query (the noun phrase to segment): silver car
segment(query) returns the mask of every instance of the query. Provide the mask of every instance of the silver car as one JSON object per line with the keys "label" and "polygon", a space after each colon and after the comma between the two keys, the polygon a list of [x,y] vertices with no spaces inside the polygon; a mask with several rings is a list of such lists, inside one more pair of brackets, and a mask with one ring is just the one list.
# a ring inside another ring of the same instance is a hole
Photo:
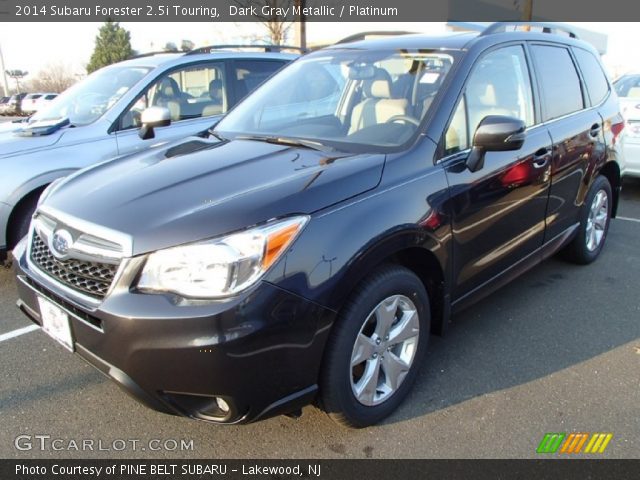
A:
{"label": "silver car", "polygon": [[[297,56],[292,54],[269,51],[253,53],[206,47],[184,54],[156,54],[125,61],[99,70],[66,91],[31,117],[21,122],[7,122],[0,125],[0,260],[27,233],[29,222],[41,193],[51,182],[89,165],[131,153],[206,130],[231,107],[273,73]],[[162,127],[154,128],[154,136],[140,135],[143,112],[151,107],[157,116],[158,109],[167,115]],[[272,46],[262,50],[278,50]]]}

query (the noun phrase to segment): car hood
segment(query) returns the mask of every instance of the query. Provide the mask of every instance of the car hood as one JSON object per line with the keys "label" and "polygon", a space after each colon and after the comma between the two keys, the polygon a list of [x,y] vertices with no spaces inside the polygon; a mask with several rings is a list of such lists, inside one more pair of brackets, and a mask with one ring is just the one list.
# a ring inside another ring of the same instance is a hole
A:
{"label": "car hood", "polygon": [[59,131],[48,135],[36,136],[20,136],[15,132],[23,128],[25,124],[8,122],[0,125],[0,158],[17,154],[21,154],[30,151],[49,147],[57,143],[63,135],[65,131]]}
{"label": "car hood", "polygon": [[309,214],[374,188],[380,183],[385,157],[381,154],[360,154],[328,153],[302,148],[245,140],[213,142],[193,137],[185,140],[89,168],[71,176],[51,193],[44,203],[48,207],[72,216],[131,236],[133,255],[209,238],[237,230],[275,218],[293,214]]}

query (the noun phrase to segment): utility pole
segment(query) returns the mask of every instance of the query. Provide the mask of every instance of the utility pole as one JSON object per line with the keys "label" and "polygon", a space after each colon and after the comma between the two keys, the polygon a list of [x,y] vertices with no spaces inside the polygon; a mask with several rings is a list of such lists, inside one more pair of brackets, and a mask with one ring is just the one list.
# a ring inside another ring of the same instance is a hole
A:
{"label": "utility pole", "polygon": [[525,21],[532,21],[533,19],[533,0],[524,0],[524,4],[522,14],[522,20]]}
{"label": "utility pole", "polygon": [[298,44],[302,49],[306,49],[307,45],[306,32],[306,16],[302,12],[305,7],[306,0],[295,0],[294,4],[299,7],[300,7],[301,13],[299,16],[296,27],[295,36]]}
{"label": "utility pole", "polygon": [[9,89],[6,71],[5,69],[4,60],[1,47],[0,45],[0,70],[2,73],[3,82],[4,94],[5,96],[9,96]]}

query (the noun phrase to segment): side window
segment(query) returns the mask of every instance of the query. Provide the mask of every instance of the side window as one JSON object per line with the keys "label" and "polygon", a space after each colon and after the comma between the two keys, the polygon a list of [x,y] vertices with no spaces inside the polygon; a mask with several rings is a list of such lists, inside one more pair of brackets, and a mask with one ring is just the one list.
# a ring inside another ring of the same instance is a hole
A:
{"label": "side window", "polygon": [[534,124],[534,113],[531,81],[524,51],[521,46],[510,46],[495,50],[482,57],[474,67],[467,83],[463,97],[457,108],[451,123],[445,135],[445,153],[450,154],[469,148],[475,131],[482,120],[488,115],[502,115],[522,119],[528,127]]}
{"label": "side window", "polygon": [[596,105],[603,101],[609,91],[609,83],[605,74],[599,62],[593,54],[585,50],[578,48],[574,48],[574,53],[581,69],[592,104]]}
{"label": "side window", "polygon": [[545,106],[544,121],[549,120],[581,110],[584,106],[580,81],[574,64],[567,48],[542,45],[533,45],[532,50],[541,84],[543,101]]}
{"label": "side window", "polygon": [[254,90],[269,77],[283,66],[284,62],[277,61],[253,60],[238,60],[234,62],[235,68],[236,90],[236,97],[238,101],[245,97],[247,94]]}
{"label": "side window", "polygon": [[152,106],[160,106],[169,109],[173,121],[220,115],[226,112],[228,107],[225,67],[223,62],[210,63],[198,65],[172,71],[161,77],[150,86],[143,93],[124,115],[121,121],[121,130],[139,127],[142,110]]}
{"label": "side window", "polygon": [[447,130],[445,138],[445,156],[454,154],[464,150],[470,147],[470,143],[468,137],[466,107],[465,96],[463,95],[457,107],[451,122]]}

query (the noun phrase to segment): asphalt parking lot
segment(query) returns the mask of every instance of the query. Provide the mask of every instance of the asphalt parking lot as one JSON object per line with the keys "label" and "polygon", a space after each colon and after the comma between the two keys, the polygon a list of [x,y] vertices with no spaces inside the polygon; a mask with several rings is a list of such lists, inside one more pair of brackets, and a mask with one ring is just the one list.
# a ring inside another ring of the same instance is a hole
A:
{"label": "asphalt parking lot", "polygon": [[[546,432],[611,432],[614,436],[603,456],[609,458],[640,458],[640,305],[638,294],[640,279],[640,181],[626,181],[618,220],[613,221],[605,250],[597,263],[581,268],[553,258],[460,315],[444,337],[432,337],[428,357],[411,394],[398,411],[380,426],[354,431],[337,426],[322,413],[309,406],[299,420],[281,417],[246,426],[217,426],[159,414],[142,407],[80,359],[63,349],[38,330],[0,341],[0,458],[62,457],[218,458],[504,458],[536,457],[535,449]],[[20,435],[46,435],[66,441],[92,439],[110,447],[115,439],[139,440],[137,449],[90,451],[17,450],[13,441]],[[0,337],[31,324],[15,307],[16,292],[10,270],[0,269]],[[193,440],[193,450],[173,450],[151,451],[148,440]]]}

